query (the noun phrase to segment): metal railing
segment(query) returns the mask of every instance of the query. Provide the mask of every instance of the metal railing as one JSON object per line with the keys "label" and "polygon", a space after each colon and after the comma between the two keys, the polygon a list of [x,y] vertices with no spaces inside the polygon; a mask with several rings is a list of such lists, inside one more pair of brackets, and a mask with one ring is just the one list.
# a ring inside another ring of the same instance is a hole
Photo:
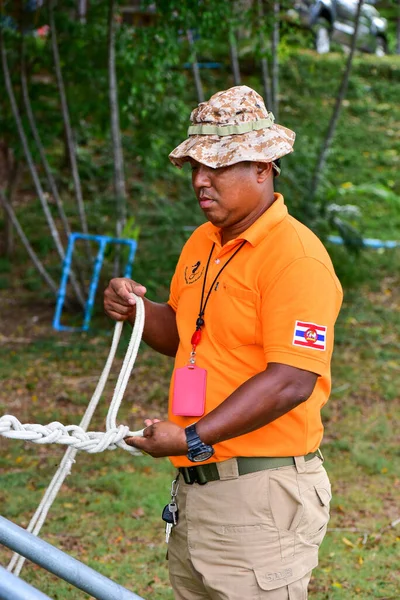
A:
{"label": "metal railing", "polygon": [[46,595],[17,577],[2,567],[0,565],[0,600],[51,600],[49,596]]}
{"label": "metal railing", "polygon": [[[81,590],[89,594],[98,600],[145,600],[139,596],[123,587],[55,547],[30,533],[0,515],[0,543],[23,556]],[[0,600],[47,600],[50,598],[7,572],[7,577],[3,577],[3,568],[0,573]],[[11,583],[17,579],[19,585]]]}

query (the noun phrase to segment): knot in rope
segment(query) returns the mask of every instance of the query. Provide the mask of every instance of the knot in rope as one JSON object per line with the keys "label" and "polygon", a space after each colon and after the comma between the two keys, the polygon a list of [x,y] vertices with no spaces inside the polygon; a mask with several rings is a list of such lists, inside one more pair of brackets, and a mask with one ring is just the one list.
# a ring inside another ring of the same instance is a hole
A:
{"label": "knot in rope", "polygon": [[56,420],[46,425],[36,424],[22,424],[14,415],[4,415],[0,417],[0,435],[7,438],[33,442],[39,444],[49,444],[53,443],[66,445],[90,453],[98,453],[108,449],[114,449],[119,447],[133,454],[139,454],[139,451],[125,443],[124,438],[128,437],[143,436],[143,429],[135,432],[130,431],[128,426],[122,425],[117,426],[116,421],[117,414],[136,359],[143,331],[145,314],[143,301],[140,297],[136,297],[137,306],[135,323],[129,344],[115,388],[106,419],[106,432],[85,432],[99,399],[104,389],[108,376],[119,342],[123,326],[123,322],[116,323],[111,348],[104,368],[88,409],[80,425],[64,425]]}
{"label": "knot in rope", "polygon": [[15,416],[9,415],[5,415],[0,418],[0,434],[9,439],[16,439],[33,442],[39,444],[49,444],[53,443],[66,445],[75,447],[78,450],[83,450],[89,453],[97,453],[102,452],[108,449],[116,449],[126,437],[138,435],[138,432],[131,432],[128,426],[123,425],[110,429],[105,432],[87,432],[79,426],[75,425],[70,425],[66,426],[59,422],[52,422],[45,426],[37,424],[22,424]]}

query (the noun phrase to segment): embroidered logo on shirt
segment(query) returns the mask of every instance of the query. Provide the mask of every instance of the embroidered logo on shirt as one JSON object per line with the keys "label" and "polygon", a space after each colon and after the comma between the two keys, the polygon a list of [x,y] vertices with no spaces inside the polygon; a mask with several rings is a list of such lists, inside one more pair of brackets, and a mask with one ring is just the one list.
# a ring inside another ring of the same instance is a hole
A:
{"label": "embroidered logo on shirt", "polygon": [[197,261],[195,264],[189,267],[187,266],[186,265],[184,273],[186,284],[190,284],[194,283],[200,279],[204,271],[204,266],[201,270],[200,268],[201,264],[201,261]]}
{"label": "embroidered logo on shirt", "polygon": [[326,337],[327,327],[307,322],[300,321],[296,321],[294,330],[293,345],[307,347],[322,351],[326,350]]}

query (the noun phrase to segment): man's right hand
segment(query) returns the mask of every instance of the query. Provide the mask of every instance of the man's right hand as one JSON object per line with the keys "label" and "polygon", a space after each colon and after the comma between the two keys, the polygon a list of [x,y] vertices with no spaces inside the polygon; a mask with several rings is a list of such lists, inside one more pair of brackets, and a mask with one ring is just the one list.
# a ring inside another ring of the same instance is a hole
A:
{"label": "man's right hand", "polygon": [[179,336],[177,328],[175,311],[169,304],[153,302],[144,297],[147,291],[145,287],[139,283],[126,278],[114,278],[110,282],[104,293],[104,307],[106,314],[114,320],[119,321],[129,321],[132,325],[136,316],[136,297],[142,297],[145,301],[145,322],[143,332],[143,340],[154,349],[159,352],[168,356],[175,356],[179,345]]}
{"label": "man's right hand", "polygon": [[136,300],[135,296],[139,296],[143,298],[147,291],[145,287],[139,283],[127,278],[113,278],[110,282],[104,293],[104,307],[106,314],[114,320],[121,321],[126,321],[135,315],[136,311]]}

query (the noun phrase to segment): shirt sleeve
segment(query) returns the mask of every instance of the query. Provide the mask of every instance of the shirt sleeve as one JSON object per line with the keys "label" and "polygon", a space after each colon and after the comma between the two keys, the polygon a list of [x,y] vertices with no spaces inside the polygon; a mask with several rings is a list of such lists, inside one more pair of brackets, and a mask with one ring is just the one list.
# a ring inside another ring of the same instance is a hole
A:
{"label": "shirt sleeve", "polygon": [[267,362],[276,362],[296,367],[323,375],[329,367],[334,341],[334,326],[342,300],[342,293],[339,281],[326,265],[314,258],[303,257],[296,260],[283,270],[273,281],[266,284],[261,296],[261,314],[262,334],[264,351]]}

